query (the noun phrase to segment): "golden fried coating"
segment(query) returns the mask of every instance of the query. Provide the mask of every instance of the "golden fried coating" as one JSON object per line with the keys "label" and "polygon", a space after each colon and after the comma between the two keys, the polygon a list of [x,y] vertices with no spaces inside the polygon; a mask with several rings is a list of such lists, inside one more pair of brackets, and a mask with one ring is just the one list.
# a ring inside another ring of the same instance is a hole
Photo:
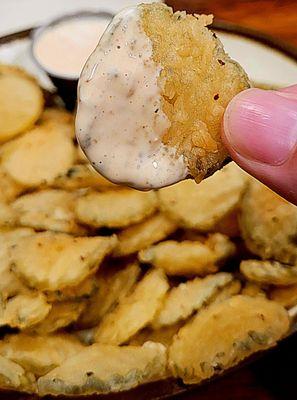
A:
{"label": "golden fried coating", "polygon": [[32,127],[39,117],[43,109],[44,100],[42,91],[35,79],[19,68],[11,65],[6,65],[0,64],[0,142],[6,141]]}
{"label": "golden fried coating", "polygon": [[105,237],[74,237],[61,233],[43,232],[22,239],[22,241],[17,243],[10,251],[10,264],[15,273],[19,276],[31,287],[42,290],[57,291],[69,286],[75,286],[82,282],[93,273],[95,273],[103,259],[112,251],[117,242],[115,236]]}
{"label": "golden fried coating", "polygon": [[42,184],[48,184],[53,182],[57,176],[66,172],[74,162],[75,152],[75,148],[71,138],[67,136],[63,130],[46,124],[35,127],[21,136],[9,142],[4,144],[0,150],[0,161],[3,168],[16,182],[26,187],[36,187]]}
{"label": "golden fried coating", "polygon": [[40,335],[47,335],[66,327],[75,322],[76,322],[82,312],[86,306],[86,302],[80,301],[66,301],[62,302],[55,302],[51,304],[51,309],[46,318],[39,323],[29,328],[30,332],[38,333]]}
{"label": "golden fried coating", "polygon": [[14,228],[16,229],[11,229],[0,231],[0,277],[1,275],[0,284],[0,292],[2,301],[6,301],[8,298],[12,298],[18,294],[24,294],[29,292],[22,282],[10,268],[9,257],[9,248],[15,245],[25,237],[33,235],[35,233],[32,229],[28,228]]}
{"label": "golden fried coating", "polygon": [[257,282],[261,284],[272,284],[281,286],[285,286],[297,283],[297,266],[293,266],[280,263],[276,261],[272,261],[252,260],[243,260],[240,264],[240,270],[243,275],[249,280],[253,282]]}
{"label": "golden fried coating", "polygon": [[155,212],[157,205],[157,200],[155,192],[140,192],[129,189],[124,189],[105,192],[106,193],[92,192],[88,193],[77,201],[76,210],[78,221],[84,224],[95,227],[102,227],[117,228],[126,227],[131,224],[139,222]]}
{"label": "golden fried coating", "polygon": [[241,294],[253,297],[257,296],[261,296],[266,297],[266,294],[260,284],[254,282],[248,281],[247,281],[244,286],[241,292]]}
{"label": "golden fried coating", "polygon": [[22,293],[10,298],[5,301],[0,301],[0,326],[9,326],[13,328],[25,329],[30,327],[44,320],[49,313],[51,309],[51,305],[47,301],[45,296],[41,293]]}
{"label": "golden fried coating", "polygon": [[181,320],[184,320],[207,304],[216,293],[219,293],[219,290],[231,282],[233,278],[231,274],[223,272],[212,275],[210,275],[202,279],[196,278],[194,280],[183,283],[176,287],[172,288],[166,296],[162,306],[152,322],[152,327],[157,328],[175,324]]}
{"label": "golden fried coating", "polygon": [[161,210],[180,225],[181,227],[199,230],[204,232],[212,231],[220,221],[234,211],[239,203],[248,181],[247,175],[238,167],[234,163],[230,163],[221,170],[205,180],[198,185],[193,181],[189,180],[184,181],[170,187],[159,190],[158,194]]}
{"label": "golden fried coating", "polygon": [[16,217],[15,213],[12,209],[12,208],[9,204],[0,201],[0,227],[9,228],[15,226],[16,222]]}
{"label": "golden fried coating", "polygon": [[95,341],[108,344],[122,344],[128,341],[134,335],[152,321],[157,312],[161,307],[166,293],[169,288],[166,276],[162,271],[157,269],[149,271],[144,277],[136,286],[133,292],[128,296],[124,297],[117,307],[109,313],[107,313],[99,325],[95,332]]}
{"label": "golden fried coating", "polygon": [[38,380],[38,391],[40,395],[52,394],[55,395],[61,394],[68,395],[84,395],[97,393],[100,394],[112,392],[117,392],[130,389],[138,385],[148,382],[164,378],[166,373],[166,351],[165,347],[158,343],[148,343],[143,346],[115,346],[96,344],[90,346],[67,360],[59,367],[53,370]]}
{"label": "golden fried coating", "polygon": [[96,276],[92,275],[87,278],[76,286],[68,286],[58,290],[54,291],[44,291],[49,302],[53,302],[76,301],[82,301],[88,299],[98,291],[98,284]]}
{"label": "golden fried coating", "polygon": [[235,245],[225,236],[218,233],[211,236],[203,243],[196,241],[186,241],[179,242],[171,240],[165,241],[150,247],[139,252],[139,260],[144,263],[148,263],[164,270],[169,275],[179,275],[184,276],[193,275],[204,276],[210,273],[214,273],[218,270],[218,266],[235,253]]}
{"label": "golden fried coating", "polygon": [[258,181],[253,180],[243,198],[241,207],[240,224],[242,235],[249,250],[253,253],[265,259],[273,259],[284,263],[293,264],[297,263],[297,207],[285,200]]}
{"label": "golden fried coating", "polygon": [[138,279],[141,271],[137,263],[133,263],[117,271],[115,271],[111,268],[97,274],[96,284],[98,289],[88,301],[85,309],[78,320],[77,325],[80,328],[88,328],[96,326],[105,314],[110,311],[130,293]]}
{"label": "golden fried coating", "polygon": [[167,347],[171,344],[174,336],[184,324],[184,321],[175,324],[155,329],[150,328],[146,328],[137,333],[129,342],[129,345],[142,345],[147,342],[151,342],[160,343]]}
{"label": "golden fried coating", "polygon": [[15,362],[24,368],[26,372],[30,372],[38,376],[42,376],[58,366],[65,360],[83,350],[84,346],[73,336],[65,334],[60,334],[44,336],[31,335],[23,333],[19,334],[5,336],[4,341],[0,341],[0,355],[5,357]]}
{"label": "golden fried coating", "polygon": [[18,225],[31,227],[37,230],[49,230],[75,234],[77,235],[82,234],[86,231],[75,222],[75,212],[74,214],[75,201],[77,198],[77,194],[61,190],[49,189],[27,194],[20,197],[12,203],[12,210],[14,211],[16,220]]}
{"label": "golden fried coating", "polygon": [[6,171],[0,166],[0,179],[1,185],[0,198],[0,202],[5,202],[3,203],[9,202],[13,200],[24,190],[23,186],[14,181]]}
{"label": "golden fried coating", "polygon": [[211,301],[212,305],[214,303],[219,303],[235,295],[239,294],[239,293],[241,289],[241,284],[239,280],[234,280],[222,288],[212,297]]}
{"label": "golden fried coating", "polygon": [[134,225],[130,226],[118,233],[117,237],[118,237],[119,242],[113,254],[116,257],[125,256],[139,251],[151,245],[164,239],[172,233],[177,229],[176,223],[169,219],[164,215],[160,213],[153,216],[144,221]]}
{"label": "golden fried coating", "polygon": [[198,383],[229,367],[232,367],[251,354],[258,351],[263,350],[275,345],[287,332],[290,324],[287,312],[281,305],[261,297],[252,297],[237,295],[222,302],[211,305],[203,310],[191,321],[182,328],[174,338],[169,351],[169,365],[174,375],[181,378],[186,383]]}
{"label": "golden fried coating", "polygon": [[75,138],[74,120],[74,116],[63,108],[54,107],[50,107],[45,109],[41,115],[39,120],[39,124],[45,124],[54,128],[61,130],[63,129],[64,133],[71,138]]}
{"label": "golden fried coating", "polygon": [[173,14],[172,9],[162,4],[154,3],[141,6],[142,25],[145,32],[152,42],[153,50],[153,60],[162,67],[158,83],[162,93],[162,108],[170,121],[171,125],[161,140],[166,144],[177,149],[177,154],[185,157],[189,170],[190,175],[198,181],[211,174],[221,167],[227,155],[220,136],[221,122],[225,108],[231,99],[239,92],[249,87],[249,81],[243,69],[226,54],[220,41],[206,26],[212,22],[212,18],[204,15],[199,16],[187,15],[184,11]]}
{"label": "golden fried coating", "polygon": [[119,186],[112,183],[106,179],[98,173],[88,164],[73,164],[65,173],[58,175],[52,184],[52,186],[62,189],[67,190],[73,190],[83,188],[92,188],[96,190],[102,191],[106,190],[110,188],[118,188]]}
{"label": "golden fried coating", "polygon": [[4,357],[0,356],[0,385],[1,389],[16,390],[23,392],[34,393],[36,390],[36,384],[34,375],[31,373],[27,373],[21,366],[14,362]]}

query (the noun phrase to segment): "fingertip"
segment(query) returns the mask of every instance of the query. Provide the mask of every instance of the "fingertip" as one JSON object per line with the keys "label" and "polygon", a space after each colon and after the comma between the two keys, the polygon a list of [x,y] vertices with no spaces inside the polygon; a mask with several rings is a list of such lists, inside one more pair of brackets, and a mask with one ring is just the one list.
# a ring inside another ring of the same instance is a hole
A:
{"label": "fingertip", "polygon": [[223,132],[223,139],[226,145],[229,149],[245,158],[273,166],[281,165],[289,159],[291,153],[295,148],[297,139],[296,135],[297,123],[297,94],[263,90],[254,88],[240,93],[229,104],[224,115]]}
{"label": "fingertip", "polygon": [[279,193],[284,197],[296,204],[297,198],[297,85],[281,92],[268,90],[252,89],[239,93],[229,104],[224,115],[222,131],[222,139],[232,158],[246,171]]}

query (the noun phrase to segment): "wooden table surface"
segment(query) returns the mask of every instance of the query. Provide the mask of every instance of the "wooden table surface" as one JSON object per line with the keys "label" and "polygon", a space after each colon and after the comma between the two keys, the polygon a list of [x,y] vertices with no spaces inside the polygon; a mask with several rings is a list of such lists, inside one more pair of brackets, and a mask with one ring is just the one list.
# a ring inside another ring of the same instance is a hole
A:
{"label": "wooden table surface", "polygon": [[217,18],[249,28],[257,30],[283,40],[293,45],[297,46],[297,0],[205,0],[167,0],[166,3],[172,6],[177,10],[186,10],[190,12],[203,13],[212,13]]}
{"label": "wooden table surface", "polygon": [[[178,396],[180,400],[280,400],[297,400],[297,336],[291,338],[270,354],[262,359],[229,375],[186,395]],[[167,0],[166,3],[173,6],[175,10],[184,10],[197,13],[212,13],[218,19],[233,23],[268,34],[297,47],[297,0],[224,0]]]}

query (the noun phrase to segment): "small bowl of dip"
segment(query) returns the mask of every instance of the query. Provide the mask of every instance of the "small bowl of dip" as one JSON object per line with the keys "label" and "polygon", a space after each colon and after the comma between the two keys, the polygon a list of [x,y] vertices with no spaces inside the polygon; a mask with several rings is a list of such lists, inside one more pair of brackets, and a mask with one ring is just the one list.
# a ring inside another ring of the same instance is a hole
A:
{"label": "small bowl of dip", "polygon": [[113,16],[112,14],[104,11],[100,12],[85,11],[60,17],[41,27],[36,29],[33,34],[31,51],[34,59],[40,68],[45,71],[57,89],[57,92],[65,103],[66,108],[72,110],[75,108],[77,96],[77,85],[80,73],[87,59],[98,44],[99,40]]}

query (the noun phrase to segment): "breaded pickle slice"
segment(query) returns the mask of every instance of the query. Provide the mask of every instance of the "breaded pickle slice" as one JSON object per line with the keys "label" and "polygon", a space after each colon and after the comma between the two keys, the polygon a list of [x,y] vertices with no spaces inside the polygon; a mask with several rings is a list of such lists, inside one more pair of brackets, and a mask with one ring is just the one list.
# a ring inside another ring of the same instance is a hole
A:
{"label": "breaded pickle slice", "polygon": [[170,367],[175,376],[182,378],[185,383],[197,383],[235,365],[253,353],[273,346],[285,335],[289,328],[289,318],[287,312],[281,305],[261,297],[251,297],[238,295],[219,303],[214,304],[203,310],[190,322],[183,327],[174,338],[169,351],[169,359]]}

